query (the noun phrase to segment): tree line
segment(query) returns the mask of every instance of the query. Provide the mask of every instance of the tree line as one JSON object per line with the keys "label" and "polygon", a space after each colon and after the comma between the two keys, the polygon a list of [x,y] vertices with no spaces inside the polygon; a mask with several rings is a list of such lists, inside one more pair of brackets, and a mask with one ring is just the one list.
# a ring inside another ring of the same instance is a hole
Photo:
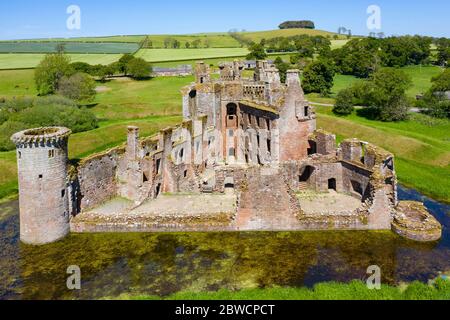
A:
{"label": "tree line", "polygon": [[[407,90],[412,86],[412,79],[399,68],[411,65],[425,65],[434,64],[444,67],[449,67],[450,47],[450,39],[443,38],[435,39],[430,37],[414,36],[391,37],[382,39],[374,38],[356,38],[351,40],[341,48],[331,50],[331,41],[327,37],[302,35],[294,37],[282,37],[254,43],[249,47],[250,53],[248,59],[265,59],[270,52],[292,52],[288,63],[280,58],[275,59],[275,64],[279,70],[282,81],[286,78],[286,70],[296,68],[302,70],[302,83],[305,93],[318,93],[324,96],[329,96],[334,83],[334,77],[336,73],[354,76],[365,79],[338,93],[334,112],[343,115],[352,113],[356,105],[365,106],[364,113],[367,117],[384,121],[400,121],[406,119],[410,108],[414,106],[435,117],[450,117],[448,93],[450,89],[449,73],[448,69],[442,74],[432,80],[432,88],[418,101],[412,101],[406,95]],[[436,55],[432,54],[431,45],[436,45]]]}

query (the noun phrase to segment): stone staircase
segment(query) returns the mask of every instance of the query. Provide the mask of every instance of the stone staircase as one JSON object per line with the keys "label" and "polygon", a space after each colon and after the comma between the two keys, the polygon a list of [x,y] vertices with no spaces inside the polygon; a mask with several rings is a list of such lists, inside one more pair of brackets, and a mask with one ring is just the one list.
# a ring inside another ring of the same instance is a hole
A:
{"label": "stone staircase", "polygon": [[238,214],[236,221],[237,225],[240,230],[288,230],[299,224],[292,209],[292,203],[297,199],[293,199],[286,184],[278,170],[273,168],[262,168],[256,170],[248,175],[248,189],[253,191],[243,191],[240,198]]}
{"label": "stone staircase", "polygon": [[300,182],[298,187],[299,191],[304,191],[308,189],[308,183],[306,182]]}

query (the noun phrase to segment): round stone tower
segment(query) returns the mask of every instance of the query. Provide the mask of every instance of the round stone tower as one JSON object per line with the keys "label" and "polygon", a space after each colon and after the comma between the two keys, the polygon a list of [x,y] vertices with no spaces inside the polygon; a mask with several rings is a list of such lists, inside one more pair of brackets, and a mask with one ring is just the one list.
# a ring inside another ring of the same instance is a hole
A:
{"label": "round stone tower", "polygon": [[25,243],[37,245],[54,242],[66,236],[69,232],[69,203],[67,177],[67,165],[68,155],[67,148],[68,138],[71,133],[69,129],[62,127],[49,127],[26,130],[15,134],[10,139],[16,144],[17,152],[19,191],[20,215],[20,239]]}

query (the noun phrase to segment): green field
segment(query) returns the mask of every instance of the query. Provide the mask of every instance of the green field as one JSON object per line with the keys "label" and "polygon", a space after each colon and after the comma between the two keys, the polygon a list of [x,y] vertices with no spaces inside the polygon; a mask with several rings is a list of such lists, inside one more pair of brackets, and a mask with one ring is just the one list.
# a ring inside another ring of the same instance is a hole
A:
{"label": "green field", "polygon": [[[154,48],[164,48],[164,40],[167,38],[171,38],[180,41],[183,47],[186,42],[190,42],[191,43],[196,40],[200,40],[203,47],[206,39],[212,48],[222,48],[241,47],[240,43],[230,36],[229,32],[218,32],[216,33],[208,33],[168,35],[148,35]],[[287,37],[306,34],[311,36],[318,35],[333,37],[336,33],[329,32],[321,30],[299,29],[285,29],[283,30],[273,30],[253,32],[239,32],[239,34],[254,42],[258,42],[263,39],[267,40],[277,37]],[[91,43],[108,42],[131,43],[140,43],[148,36],[146,35],[123,35],[119,36],[92,37],[70,38],[38,39],[26,40],[22,40],[19,42],[84,42]],[[344,40],[347,36],[338,35],[339,39]],[[342,42],[336,42],[335,46],[340,46]]]}
{"label": "green field", "polygon": [[140,57],[150,62],[176,61],[179,60],[206,59],[209,58],[232,57],[238,57],[247,55],[250,52],[245,48],[205,48],[203,49],[142,49],[137,52],[135,56]]}
{"label": "green field", "polygon": [[139,45],[135,43],[94,43],[72,42],[67,43],[57,42],[0,42],[0,53],[53,53],[57,52],[57,44],[64,44],[65,53],[99,54],[117,54],[134,53],[139,49]]}
{"label": "green field", "polygon": [[[45,54],[0,54],[0,69],[13,69],[34,68],[38,65],[43,58],[44,58]],[[116,61],[123,55],[119,54],[69,54],[72,62],[85,62],[93,65],[98,64],[102,64],[106,65]]]}

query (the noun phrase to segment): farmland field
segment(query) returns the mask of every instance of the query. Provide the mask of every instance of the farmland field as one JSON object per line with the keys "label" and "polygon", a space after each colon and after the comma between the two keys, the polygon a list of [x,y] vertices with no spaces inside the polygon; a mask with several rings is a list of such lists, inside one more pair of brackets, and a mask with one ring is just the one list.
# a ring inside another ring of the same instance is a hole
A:
{"label": "farmland field", "polygon": [[[164,48],[164,39],[171,38],[180,41],[182,46],[187,42],[191,43],[196,40],[200,40],[203,47],[206,39],[211,48],[236,48],[241,46],[239,42],[234,39],[228,32],[218,32],[216,33],[207,33],[167,35],[126,35],[95,37],[67,38],[40,39],[28,40],[21,40],[20,42],[61,42],[68,43],[73,42],[96,43],[103,42],[108,43],[141,43],[147,36],[152,43],[153,48]],[[238,32],[239,34],[252,41],[258,42],[262,39],[269,39],[277,37],[287,37],[304,34],[311,35],[320,35],[333,37],[335,33],[320,30],[300,29],[287,29],[283,30],[273,30],[254,32]],[[338,35],[339,39],[344,40],[347,36]],[[335,45],[340,46],[339,41]]]}
{"label": "farmland field", "polygon": [[217,58],[222,57],[237,57],[244,56],[248,54],[248,50],[245,48],[206,48],[204,49],[143,49],[139,50],[136,54],[137,57],[140,57],[150,62],[169,61],[185,60],[198,59]]}
{"label": "farmland field", "polygon": [[139,45],[135,43],[94,43],[72,42],[67,43],[59,42],[0,42],[0,53],[52,53],[57,51],[57,44],[63,44],[66,53],[100,54],[115,54],[134,53],[139,49]]}
{"label": "farmland field", "polygon": [[[43,58],[44,58],[45,54],[8,54],[0,54],[0,69],[12,69],[31,68],[35,68]],[[72,62],[84,62],[95,65],[96,64],[102,64],[106,65],[116,61],[121,57],[121,54],[69,54]]]}

